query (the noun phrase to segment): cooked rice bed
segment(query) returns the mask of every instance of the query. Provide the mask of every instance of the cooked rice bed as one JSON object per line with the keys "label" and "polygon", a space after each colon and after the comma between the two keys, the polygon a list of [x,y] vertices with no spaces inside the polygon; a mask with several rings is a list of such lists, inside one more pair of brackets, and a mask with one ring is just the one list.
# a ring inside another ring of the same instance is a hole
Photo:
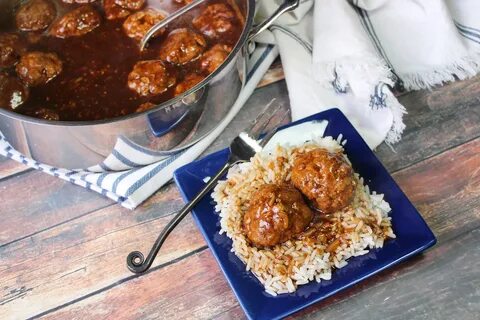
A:
{"label": "cooked rice bed", "polygon": [[232,251],[245,263],[247,271],[251,271],[264,286],[267,293],[274,295],[295,291],[298,286],[312,281],[331,280],[333,268],[341,268],[347,265],[347,258],[367,254],[369,249],[382,247],[386,239],[395,237],[392,229],[389,204],[383,200],[383,195],[370,192],[368,186],[363,186],[363,179],[355,173],[356,187],[354,198],[350,206],[331,215],[330,221],[335,232],[335,238],[321,237],[314,240],[307,235],[313,231],[307,228],[303,235],[271,248],[261,249],[251,245],[242,230],[243,216],[249,207],[251,196],[262,184],[289,182],[295,153],[308,151],[317,148],[324,148],[332,152],[343,152],[343,147],[335,140],[330,137],[316,139],[300,147],[278,147],[271,153],[264,152],[256,154],[250,162],[237,165],[228,170],[227,180],[219,182],[212,195],[216,203],[215,210],[219,212],[221,225],[220,235],[224,233],[233,240]]}

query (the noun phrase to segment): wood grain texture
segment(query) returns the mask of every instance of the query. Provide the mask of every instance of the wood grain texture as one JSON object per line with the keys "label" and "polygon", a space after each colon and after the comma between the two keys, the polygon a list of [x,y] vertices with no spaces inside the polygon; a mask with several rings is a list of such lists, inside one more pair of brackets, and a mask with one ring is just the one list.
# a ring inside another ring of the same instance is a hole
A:
{"label": "wood grain texture", "polygon": [[43,230],[100,208],[113,204],[113,202],[99,195],[68,183],[39,171],[32,170],[0,182],[1,197],[0,206],[0,215],[2,222],[2,228],[0,228],[0,246]]}
{"label": "wood grain texture", "polygon": [[394,145],[395,153],[393,153],[389,147],[384,144],[378,147],[377,154],[389,171],[396,171],[448,149],[480,136],[480,75],[469,80],[454,82],[430,91],[426,90],[411,92],[399,97],[399,101],[406,107],[408,114],[403,117],[406,128],[401,141]]}
{"label": "wood grain texture", "polygon": [[[441,313],[444,308],[450,308],[453,302],[464,311],[466,317],[472,314],[480,304],[470,304],[480,293],[476,288],[474,279],[479,275],[476,266],[480,261],[480,251],[475,245],[480,233],[480,177],[478,167],[480,159],[480,138],[401,171],[393,175],[407,194],[412,193],[411,199],[419,208],[422,214],[439,239],[439,245],[422,256],[376,277],[335,298],[335,302],[345,301],[365,290],[381,290],[376,296],[379,299],[387,297],[385,292],[392,292],[388,296],[391,304],[397,306],[407,302],[412,305],[411,313],[421,317],[433,306]],[[230,304],[225,304],[225,299],[233,296],[210,254],[202,253],[170,266],[165,270],[161,269],[132,282],[127,281],[113,288],[107,293],[88,297],[77,303],[47,314],[53,318],[68,318],[77,314],[88,318],[94,316],[91,310],[97,305],[102,306],[103,315],[115,318],[160,318],[166,319],[174,315],[179,318],[197,318],[208,319],[216,317],[228,318],[239,314],[235,300]],[[465,285],[466,295],[455,297],[455,289],[440,297],[424,298],[427,289],[432,288],[432,279],[444,279],[437,285],[442,288],[450,284],[449,278],[456,279],[460,285]],[[431,177],[439,179],[446,176],[453,176],[456,184],[442,185],[436,192],[432,192],[432,185],[440,184]],[[353,303],[342,309],[334,308],[334,312],[344,312],[350,317],[354,317],[357,304]],[[466,250],[457,250],[462,240],[447,241],[451,239],[463,239],[466,230],[470,230]],[[121,307],[129,300],[135,300],[134,288],[143,294],[132,308]],[[418,283],[424,283],[424,289],[414,293],[406,289]],[[177,273],[182,274],[182,278],[191,279],[192,284],[183,282],[172,276]],[[467,266],[460,268],[461,272],[456,273],[459,263],[467,263]],[[314,311],[330,304],[323,303],[309,311]],[[466,203],[469,204],[459,213],[456,209]],[[171,280],[162,282],[153,280],[159,274],[158,278]],[[401,292],[404,296],[395,297],[395,292]],[[466,259],[467,255],[472,250],[471,260]],[[381,286],[394,286],[394,289],[386,289]],[[448,258],[453,253],[457,254],[452,259]],[[206,265],[211,271],[205,272]],[[368,304],[368,313],[372,304]],[[438,262],[438,269],[433,267]],[[423,279],[428,274],[428,281]],[[175,313],[169,313],[172,308]]]}
{"label": "wood grain texture", "polygon": [[[4,319],[13,314],[20,318],[26,318],[79,298],[97,290],[101,290],[116,283],[134,278],[126,267],[125,260],[127,253],[134,250],[148,251],[159,232],[171,218],[171,212],[165,212],[153,206],[134,215],[129,210],[118,210],[116,206],[111,206],[79,218],[73,223],[68,223],[40,233],[0,249],[1,262],[0,267],[0,319]],[[154,266],[172,261],[182,256],[205,246],[204,242],[190,216],[181,223],[167,240]]]}
{"label": "wood grain texture", "polygon": [[[435,247],[425,254],[386,271],[296,315],[311,319],[406,319],[410,318],[427,319],[475,319],[480,311],[480,274],[476,265],[480,259],[480,230],[474,230],[451,241]],[[166,268],[154,272],[133,281],[123,283],[104,293],[90,297],[82,301],[46,315],[46,319],[76,319],[98,317],[102,318],[127,319],[241,319],[245,317],[209,251],[205,251]],[[457,290],[462,290],[462,295],[457,294]],[[451,284],[462,287],[456,289]],[[431,294],[432,289],[439,294]],[[419,286],[420,282],[429,285]],[[460,246],[465,250],[458,250]]]}
{"label": "wood grain texture", "polygon": [[9,159],[2,156],[0,156],[0,181],[5,179],[9,177],[20,173],[25,171],[30,170],[29,168],[24,165],[17,162]]}

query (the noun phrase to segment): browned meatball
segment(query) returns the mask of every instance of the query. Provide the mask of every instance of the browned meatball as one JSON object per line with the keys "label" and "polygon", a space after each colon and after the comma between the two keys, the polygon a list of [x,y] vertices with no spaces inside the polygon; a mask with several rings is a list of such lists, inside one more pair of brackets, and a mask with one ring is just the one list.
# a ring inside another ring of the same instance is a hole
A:
{"label": "browned meatball", "polygon": [[21,57],[20,61],[16,66],[16,71],[20,79],[26,84],[30,86],[36,86],[45,84],[57,76],[62,70],[62,62],[55,53],[33,52],[29,52]]}
{"label": "browned meatball", "polygon": [[194,27],[205,35],[211,38],[219,38],[226,34],[228,34],[233,31],[234,28],[238,21],[234,12],[229,5],[221,3],[210,5],[197,17],[192,21]]}
{"label": "browned meatball", "polygon": [[127,17],[131,13],[130,11],[126,9],[121,7],[115,3],[115,0],[104,0],[103,3],[104,10],[106,19],[111,20],[117,19],[121,19]]}
{"label": "browned meatball", "polygon": [[80,36],[89,33],[100,25],[101,19],[100,14],[90,5],[84,5],[73,10],[68,12],[62,17],[54,22],[50,30],[50,34],[56,37],[61,38],[65,38],[73,36]]}
{"label": "browned meatball", "polygon": [[197,74],[193,73],[187,75],[182,82],[178,83],[176,87],[175,88],[175,96],[177,96],[190,89],[203,80],[205,78]]}
{"label": "browned meatball", "polygon": [[200,63],[201,69],[209,73],[213,72],[225,61],[232,49],[228,45],[217,44],[206,52],[204,54],[201,59]]}
{"label": "browned meatball", "polygon": [[16,25],[18,29],[25,31],[33,31],[44,30],[51,24],[54,19],[56,15],[56,9],[53,3],[49,0],[30,0],[20,7],[16,15]]}
{"label": "browned meatball", "polygon": [[[129,16],[125,21],[123,25],[124,30],[129,37],[134,39],[141,40],[150,28],[157,23],[163,20],[165,16],[162,12],[149,8],[148,9],[137,12]],[[157,35],[164,32],[162,28]]]}
{"label": "browned meatball", "polygon": [[249,207],[243,218],[243,224],[246,235],[254,245],[261,247],[273,246],[288,240],[302,232],[309,224],[312,220],[313,214],[309,207],[305,203],[301,193],[292,186],[285,184],[266,184],[259,188],[259,190],[254,194]]}
{"label": "browned meatball", "polygon": [[28,99],[29,93],[28,88],[24,86],[18,78],[10,76],[7,74],[2,72],[0,75],[0,107],[2,108],[14,110],[22,104]]}
{"label": "browned meatball", "polygon": [[294,185],[309,199],[313,202],[316,207],[324,213],[332,213],[342,209],[350,204],[354,195],[355,185],[353,170],[351,166],[340,153],[331,153],[324,149],[318,148],[305,153],[298,154],[295,159],[291,175],[291,179]]}
{"label": "browned meatball", "polygon": [[10,33],[0,33],[0,67],[10,67],[14,65],[18,60],[20,56],[25,50],[25,46],[18,35]]}
{"label": "browned meatball", "polygon": [[115,4],[123,8],[128,9],[134,11],[139,10],[144,6],[145,2],[145,0],[115,0]]}
{"label": "browned meatball", "polygon": [[166,91],[167,89],[175,84],[175,78],[169,74],[162,61],[158,60],[152,60],[148,61],[141,61],[135,64],[133,69],[128,76],[128,87],[141,96],[151,96],[160,94]]}
{"label": "browned meatball", "polygon": [[160,49],[160,59],[178,65],[182,65],[195,60],[199,58],[206,48],[207,44],[204,38],[200,35],[187,28],[175,29],[170,33]]}

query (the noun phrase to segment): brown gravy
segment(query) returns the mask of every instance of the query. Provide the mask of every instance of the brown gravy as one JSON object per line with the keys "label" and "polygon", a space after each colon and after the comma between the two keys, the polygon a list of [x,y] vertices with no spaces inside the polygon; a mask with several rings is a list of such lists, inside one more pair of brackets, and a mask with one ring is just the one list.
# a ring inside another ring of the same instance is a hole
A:
{"label": "brown gravy", "polygon": [[[44,32],[25,32],[16,30],[14,18],[9,26],[4,26],[0,32],[14,32],[20,35],[27,44],[27,51],[55,52],[63,62],[63,71],[55,78],[42,86],[30,87],[29,99],[13,111],[38,118],[38,109],[47,108],[58,114],[60,121],[83,121],[107,119],[134,113],[141,104],[148,102],[158,104],[171,99],[174,95],[175,86],[171,87],[165,92],[153,97],[141,97],[127,87],[127,78],[135,63],[141,60],[158,59],[160,46],[170,31],[182,27],[194,29],[191,22],[205,7],[196,8],[183,18],[171,24],[162,35],[150,41],[148,48],[142,54],[138,48],[138,41],[127,36],[122,27],[125,19],[111,20],[105,19],[102,2],[97,0],[91,4],[103,16],[100,26],[85,35],[62,39],[48,35],[48,29]],[[205,77],[209,75],[200,70],[198,59],[180,67],[166,63],[168,71],[177,78],[177,83],[181,82],[188,74],[198,73]],[[207,50],[218,43],[234,46],[237,42],[243,29],[243,22],[239,20],[232,34],[219,40],[204,37],[207,42]],[[169,13],[173,12],[183,6],[172,0],[148,0],[144,8],[153,7]],[[57,19],[65,12],[80,7],[76,4],[66,4],[59,0],[53,0],[57,9]],[[15,68],[10,68],[2,70],[15,77]],[[222,1],[212,1],[207,4],[217,3]]]}

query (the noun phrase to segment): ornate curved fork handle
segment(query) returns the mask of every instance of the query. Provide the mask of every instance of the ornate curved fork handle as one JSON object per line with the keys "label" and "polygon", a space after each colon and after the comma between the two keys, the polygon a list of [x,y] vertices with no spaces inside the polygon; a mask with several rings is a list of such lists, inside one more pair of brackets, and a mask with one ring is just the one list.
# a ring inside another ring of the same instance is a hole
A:
{"label": "ornate curved fork handle", "polygon": [[129,270],[134,273],[142,273],[149,269],[162,245],[168,236],[179,223],[192,209],[215,185],[219,179],[223,176],[234,163],[228,161],[220,170],[204,187],[193,200],[186,204],[164,228],[157,238],[146,259],[145,259],[143,254],[139,251],[132,251],[127,257],[127,265]]}

